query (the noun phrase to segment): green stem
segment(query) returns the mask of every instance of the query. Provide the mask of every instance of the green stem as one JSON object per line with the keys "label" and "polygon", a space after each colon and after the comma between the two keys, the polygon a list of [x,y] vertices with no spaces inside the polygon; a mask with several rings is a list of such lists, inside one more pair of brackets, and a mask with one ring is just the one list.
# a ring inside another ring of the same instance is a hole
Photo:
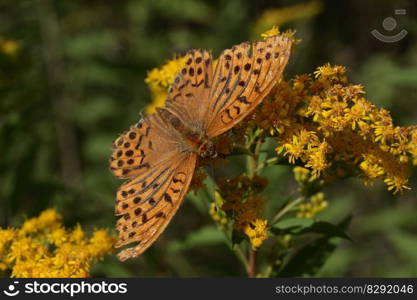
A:
{"label": "green stem", "polygon": [[272,157],[274,158],[270,158],[266,160],[262,163],[258,165],[258,167],[256,171],[258,172],[264,168],[270,165],[277,163],[279,160],[279,158],[277,157]]}
{"label": "green stem", "polygon": [[248,270],[250,269],[250,265],[247,258],[246,257],[243,252],[243,251],[239,245],[235,245],[233,248],[233,250],[238,258],[240,259],[244,266],[246,270]]}
{"label": "green stem", "polygon": [[278,220],[294,207],[299,204],[305,200],[305,198],[306,197],[303,196],[299,197],[289,203],[281,210],[275,215],[271,222],[271,225],[275,224]]}
{"label": "green stem", "polygon": [[249,178],[253,178],[256,172],[256,161],[254,157],[252,156],[248,156],[247,159],[247,171]]}
{"label": "green stem", "polygon": [[[254,142],[255,144],[255,148],[251,155],[247,156],[247,171],[249,178],[253,178],[257,174],[258,168],[258,164],[259,154],[261,150],[262,144],[263,135],[262,133],[257,137],[255,137],[248,145],[249,150]],[[248,260],[247,258],[248,265],[246,269],[247,271],[248,277],[252,278],[256,277],[257,273],[257,265],[256,260],[257,252],[250,247],[248,253]]]}
{"label": "green stem", "polygon": [[[248,261],[241,248],[240,245],[236,245],[230,244],[227,242],[229,238],[226,231],[220,226],[218,226],[218,228],[224,235],[226,239],[226,243],[229,248],[234,252],[237,257],[243,264],[246,270],[250,269],[249,268],[249,264]],[[208,210],[210,206],[210,202],[215,202],[215,200],[211,198],[210,194],[206,191],[205,190],[207,198],[203,197],[202,198]],[[209,201],[206,200],[209,199],[211,200]]]}

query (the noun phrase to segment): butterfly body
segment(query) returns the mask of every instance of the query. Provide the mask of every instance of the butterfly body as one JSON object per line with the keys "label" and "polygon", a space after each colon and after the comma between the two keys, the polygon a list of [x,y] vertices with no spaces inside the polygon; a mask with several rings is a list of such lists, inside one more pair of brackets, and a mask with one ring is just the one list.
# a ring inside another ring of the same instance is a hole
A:
{"label": "butterfly body", "polygon": [[168,109],[164,108],[157,108],[157,111],[167,124],[168,123],[180,134],[182,138],[182,142],[180,144],[180,151],[185,152],[192,152],[198,155],[203,158],[213,158],[217,156],[214,146],[213,142],[209,138],[201,123],[191,124],[187,124],[178,117],[172,112]]}
{"label": "butterfly body", "polygon": [[207,134],[202,130],[198,128],[193,128],[185,127],[185,129],[182,133],[183,137],[186,142],[187,147],[186,147],[188,151],[193,152],[203,158],[213,158],[217,156],[213,142],[208,138]]}
{"label": "butterfly body", "polygon": [[195,169],[198,157],[205,158],[217,156],[212,139],[230,129],[255,109],[280,78],[289,58],[292,40],[285,36],[273,36],[263,42],[243,43],[223,51],[214,67],[211,53],[204,50],[193,50],[188,53],[185,65],[176,77],[169,91],[165,107],[158,108],[156,114],[147,116],[120,136],[114,143],[114,149],[110,161],[110,170],[119,178],[127,179],[118,190],[115,213],[119,217],[116,227],[119,233],[119,239],[115,246],[120,247],[134,242],[137,244],[120,252],[118,256],[122,261],[139,255],[152,245],[164,230],[177,211],[190,185]]}

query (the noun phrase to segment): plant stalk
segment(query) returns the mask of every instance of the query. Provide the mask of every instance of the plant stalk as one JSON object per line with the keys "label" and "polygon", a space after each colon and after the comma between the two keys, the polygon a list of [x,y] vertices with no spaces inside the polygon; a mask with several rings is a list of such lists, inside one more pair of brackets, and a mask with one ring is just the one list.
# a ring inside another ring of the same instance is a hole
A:
{"label": "plant stalk", "polygon": [[281,210],[275,215],[271,222],[271,225],[275,224],[276,222],[290,210],[294,207],[306,199],[304,198],[306,197],[302,196],[300,197],[299,197],[289,203]]}
{"label": "plant stalk", "polygon": [[251,248],[250,247],[249,254],[249,264],[247,272],[249,278],[254,278],[257,276],[257,272],[256,255],[256,251]]}

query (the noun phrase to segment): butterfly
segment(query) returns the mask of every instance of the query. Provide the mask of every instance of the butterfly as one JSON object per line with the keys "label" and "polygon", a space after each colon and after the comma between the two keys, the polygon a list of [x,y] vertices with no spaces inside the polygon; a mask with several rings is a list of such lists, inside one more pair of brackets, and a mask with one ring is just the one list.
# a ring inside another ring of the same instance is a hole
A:
{"label": "butterfly", "polygon": [[284,35],[267,38],[264,42],[243,43],[223,51],[215,64],[210,51],[200,50],[192,50],[187,53],[184,66],[178,74],[169,89],[165,107],[158,108],[156,113],[145,117],[114,141],[112,154],[110,160],[110,168],[115,176],[126,180],[117,191],[115,214],[119,217],[116,227],[120,237],[115,245],[116,248],[135,243],[132,247],[122,250],[117,257],[122,261],[140,255],[156,241],[177,211],[189,187],[199,157],[216,157],[216,152],[211,139],[227,131],[253,111],[281,77],[290,55],[292,43],[291,39]]}

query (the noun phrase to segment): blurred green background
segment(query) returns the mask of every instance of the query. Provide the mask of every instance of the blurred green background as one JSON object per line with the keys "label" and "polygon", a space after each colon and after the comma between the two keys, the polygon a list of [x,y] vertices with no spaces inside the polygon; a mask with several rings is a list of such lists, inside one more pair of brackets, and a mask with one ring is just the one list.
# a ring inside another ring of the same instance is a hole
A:
{"label": "blurred green background", "polygon": [[[112,141],[138,119],[151,97],[144,81],[147,71],[192,48],[211,48],[216,56],[223,49],[246,40],[260,39],[258,34],[276,24],[283,29],[295,29],[300,42],[286,71],[287,79],[296,74],[311,73],[316,67],[328,62],[347,66],[351,82],[363,84],[371,101],[390,110],[396,123],[403,126],[417,124],[417,3],[411,0],[380,0],[324,1],[166,0],[70,1],[56,0],[20,1],[0,0],[0,227],[17,226],[26,218],[34,216],[45,208],[56,207],[69,227],[79,223],[87,230],[99,227],[113,228],[115,191],[121,182],[109,174],[108,163]],[[352,212],[354,218],[349,233],[354,242],[343,242],[320,271],[319,276],[417,276],[417,179],[412,175],[410,185],[414,189],[396,197],[388,192],[384,184],[377,183],[372,187],[364,187],[359,179],[345,180],[324,190],[331,206],[318,217],[336,222]],[[139,258],[121,264],[113,255],[94,266],[92,276],[192,276],[203,277],[226,276],[245,276],[242,266],[225,245],[221,233],[216,230],[206,210],[195,196],[187,199],[172,223],[154,246]],[[277,207],[296,186],[289,167],[271,167],[265,174],[271,183],[264,194],[269,206]],[[391,44],[380,42],[369,33],[373,29],[390,36],[405,28],[409,33],[403,40]],[[382,28],[382,21],[390,16],[398,21],[397,27],[390,33]],[[229,164],[227,174],[239,173],[239,164]],[[394,9],[407,9],[406,16],[394,16]]]}

